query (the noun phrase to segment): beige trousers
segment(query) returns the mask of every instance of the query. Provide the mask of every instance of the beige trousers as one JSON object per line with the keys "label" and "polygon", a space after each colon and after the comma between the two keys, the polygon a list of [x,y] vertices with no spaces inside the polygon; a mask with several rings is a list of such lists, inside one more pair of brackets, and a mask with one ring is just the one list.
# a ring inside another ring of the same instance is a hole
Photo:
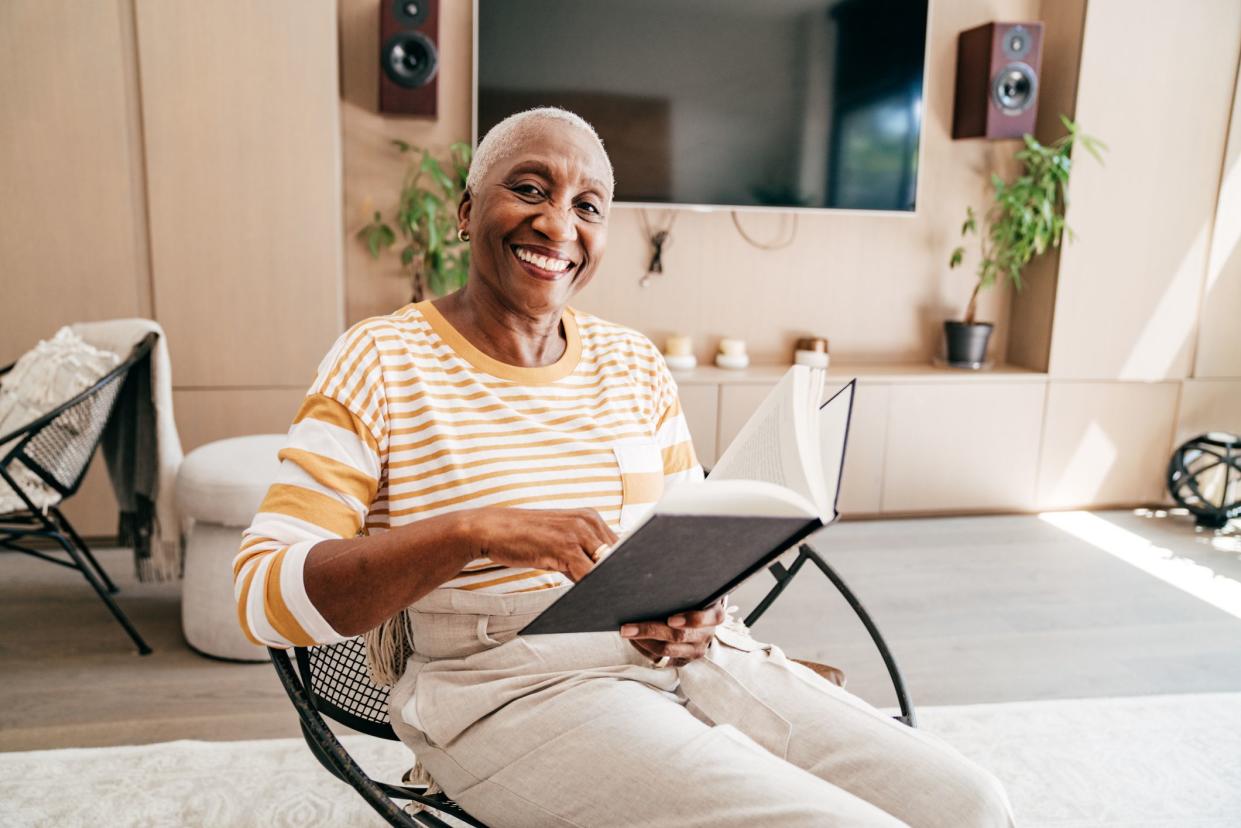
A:
{"label": "beige trousers", "polygon": [[755,641],[738,625],[720,626],[707,656],[682,668],[657,668],[616,633],[519,637],[515,633],[560,594],[560,589],[496,597],[459,590],[439,590],[416,604],[411,614],[416,653],[391,695],[393,727],[443,789],[470,813],[491,826],[659,826],[727,828],[734,826],[1012,826],[1013,820],[1006,795],[995,778],[937,738],[897,722],[791,661],[776,647]]}

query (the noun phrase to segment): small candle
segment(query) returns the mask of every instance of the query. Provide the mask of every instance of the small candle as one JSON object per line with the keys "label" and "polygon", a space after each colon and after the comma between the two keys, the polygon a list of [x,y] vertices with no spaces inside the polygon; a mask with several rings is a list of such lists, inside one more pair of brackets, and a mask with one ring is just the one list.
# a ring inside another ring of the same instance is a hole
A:
{"label": "small candle", "polygon": [[677,335],[672,335],[667,338],[664,352],[666,356],[685,356],[692,353],[692,340],[689,336]]}
{"label": "small candle", "polygon": [[719,352],[724,355],[732,357],[740,357],[746,355],[746,344],[744,340],[738,339],[725,338],[720,341],[719,346]]}

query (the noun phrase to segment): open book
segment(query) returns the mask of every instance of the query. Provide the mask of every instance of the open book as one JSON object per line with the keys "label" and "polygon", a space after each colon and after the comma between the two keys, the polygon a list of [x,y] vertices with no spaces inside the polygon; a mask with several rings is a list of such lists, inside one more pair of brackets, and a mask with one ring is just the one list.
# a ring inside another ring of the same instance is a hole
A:
{"label": "open book", "polygon": [[599,565],[522,630],[522,634],[613,631],[625,622],[666,618],[678,612],[710,604],[810,534],[834,521],[856,380],[850,382],[822,404],[826,379],[823,370],[792,366],[724,452],[705,481],[675,485]]}

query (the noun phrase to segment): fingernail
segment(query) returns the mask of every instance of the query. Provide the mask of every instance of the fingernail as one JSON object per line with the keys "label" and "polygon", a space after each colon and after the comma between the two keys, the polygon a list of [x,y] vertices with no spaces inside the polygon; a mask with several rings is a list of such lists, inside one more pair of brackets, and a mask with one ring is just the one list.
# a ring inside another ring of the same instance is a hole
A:
{"label": "fingernail", "polygon": [[631,637],[637,634],[638,630],[637,625],[623,625],[620,631],[620,634],[625,637]]}
{"label": "fingernail", "polygon": [[675,627],[679,627],[684,626],[686,619],[682,616],[674,616],[669,619],[669,626]]}

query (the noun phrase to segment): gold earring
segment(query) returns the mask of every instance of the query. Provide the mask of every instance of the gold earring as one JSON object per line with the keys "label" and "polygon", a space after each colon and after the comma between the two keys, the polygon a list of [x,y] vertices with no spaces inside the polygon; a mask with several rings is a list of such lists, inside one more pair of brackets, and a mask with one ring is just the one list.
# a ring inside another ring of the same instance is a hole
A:
{"label": "gold earring", "polygon": [[458,240],[463,243],[469,242],[470,238],[469,232],[463,228],[459,228],[457,235]]}

